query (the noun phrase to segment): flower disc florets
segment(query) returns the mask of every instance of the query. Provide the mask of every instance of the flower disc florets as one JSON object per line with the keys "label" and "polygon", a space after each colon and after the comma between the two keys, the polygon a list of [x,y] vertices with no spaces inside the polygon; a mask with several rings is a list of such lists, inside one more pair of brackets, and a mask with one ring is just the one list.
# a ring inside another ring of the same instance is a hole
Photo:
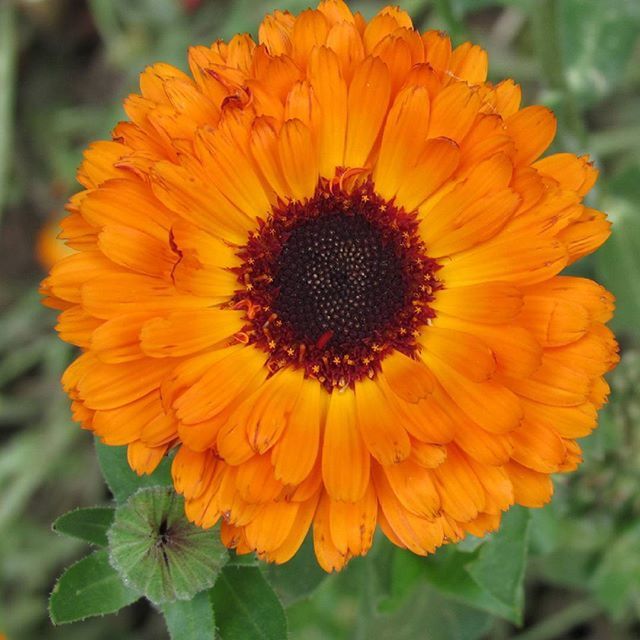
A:
{"label": "flower disc florets", "polygon": [[370,181],[345,193],[337,182],[320,184],[313,198],[304,203],[296,202],[278,207],[239,253],[243,263],[238,275],[244,288],[236,295],[236,305],[246,309],[249,339],[269,354],[268,366],[274,372],[285,366],[303,367],[306,375],[316,379],[328,390],[349,385],[366,376],[373,378],[382,359],[395,349],[411,357],[417,349],[416,334],[436,314],[429,304],[440,285],[436,277],[438,263],[426,255],[426,249],[417,232],[418,225],[415,213],[409,213],[379,197]]}

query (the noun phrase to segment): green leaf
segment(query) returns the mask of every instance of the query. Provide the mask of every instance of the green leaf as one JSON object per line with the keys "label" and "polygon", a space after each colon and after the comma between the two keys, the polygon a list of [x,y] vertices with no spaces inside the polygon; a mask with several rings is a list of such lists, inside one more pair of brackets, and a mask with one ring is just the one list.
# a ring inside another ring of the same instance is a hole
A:
{"label": "green leaf", "polygon": [[221,567],[227,562],[228,552],[220,540],[217,529],[205,530],[188,521],[184,513],[184,500],[169,487],[143,488],[117,508],[114,522],[108,533],[111,560],[125,582],[142,592],[148,599],[155,603],[190,599],[198,593],[213,586]]}
{"label": "green leaf", "polygon": [[312,539],[309,535],[294,557],[286,563],[281,565],[271,564],[262,564],[263,572],[286,606],[308,596],[327,578],[328,574],[320,568],[314,555]]}
{"label": "green leaf", "polygon": [[465,604],[504,618],[516,624],[521,623],[523,604],[523,581],[528,549],[529,511],[515,506],[504,517],[500,530],[487,539],[482,545],[470,553],[462,551],[454,546],[448,546],[441,549],[434,555],[424,559],[399,550],[394,572],[395,582],[392,599],[386,606],[397,606],[402,597],[411,589],[413,582],[426,579],[433,587],[442,593]]}
{"label": "green leaf", "polygon": [[611,324],[615,330],[623,330],[635,335],[640,324],[640,278],[634,276],[640,272],[640,167],[635,166],[626,170],[609,183],[607,193],[602,202],[602,208],[608,213],[613,226],[613,234],[596,255],[596,266],[604,284],[616,297],[616,312]]}
{"label": "green leaf", "polygon": [[108,545],[107,532],[113,521],[115,512],[114,508],[108,507],[95,507],[74,510],[62,515],[53,523],[52,528],[55,532],[80,539],[95,545],[104,547]]}
{"label": "green leaf", "polygon": [[99,464],[105,480],[117,502],[123,502],[141,488],[160,486],[172,486],[170,469],[171,463],[170,458],[165,458],[152,475],[138,476],[129,466],[127,459],[127,446],[117,447],[109,446],[102,443],[96,438],[95,443]]}
{"label": "green leaf", "polygon": [[209,592],[205,591],[200,593],[190,600],[186,601],[178,601],[165,603],[161,608],[170,636],[171,640],[213,640],[216,636],[214,614]]}
{"label": "green leaf", "polygon": [[287,621],[281,602],[258,568],[254,567],[224,567],[212,591],[212,597],[218,630],[222,640],[287,640]]}
{"label": "green leaf", "polygon": [[508,619],[521,624],[524,601],[523,581],[525,573],[529,539],[530,511],[520,507],[514,507],[504,515],[501,527],[488,542],[482,545],[476,558],[465,566],[466,570],[479,586],[496,600],[507,607],[511,614]]}
{"label": "green leaf", "polygon": [[58,580],[51,594],[49,605],[50,616],[53,624],[63,624],[85,619],[91,617],[115,612],[139,599],[140,593],[124,585],[116,570],[110,565],[107,550],[100,550],[84,558],[67,569]]}

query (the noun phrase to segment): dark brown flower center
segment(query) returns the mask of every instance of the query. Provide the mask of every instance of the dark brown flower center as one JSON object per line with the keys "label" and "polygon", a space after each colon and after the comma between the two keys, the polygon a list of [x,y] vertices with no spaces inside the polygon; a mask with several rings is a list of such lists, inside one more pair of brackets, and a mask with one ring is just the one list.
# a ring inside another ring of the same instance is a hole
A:
{"label": "dark brown flower center", "polygon": [[292,230],[277,261],[274,282],[277,292],[274,302],[274,310],[286,322],[290,324],[296,339],[302,342],[316,343],[323,338],[326,345],[349,349],[376,332],[383,330],[401,308],[405,297],[405,285],[401,262],[391,242],[385,241],[380,230],[361,215],[347,215],[338,211],[328,211],[316,219],[301,223]]}
{"label": "dark brown flower center", "polygon": [[411,356],[417,349],[416,335],[435,315],[429,304],[440,285],[435,275],[440,265],[428,257],[419,233],[416,216],[382,199],[369,182],[346,193],[331,183],[320,184],[313,198],[304,203],[294,202],[276,210],[238,253],[244,262],[238,274],[242,286],[234,300],[235,307],[246,309],[246,340],[267,353],[267,365],[272,372],[286,366],[303,368],[307,376],[317,378],[327,390],[352,384],[361,378],[375,376],[384,357],[396,349]]}

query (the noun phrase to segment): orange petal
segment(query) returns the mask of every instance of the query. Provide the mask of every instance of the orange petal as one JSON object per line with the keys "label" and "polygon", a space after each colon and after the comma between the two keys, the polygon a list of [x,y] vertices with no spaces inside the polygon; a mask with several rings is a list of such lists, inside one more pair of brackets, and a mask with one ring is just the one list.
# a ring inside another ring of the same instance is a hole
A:
{"label": "orange petal", "polygon": [[403,507],[416,516],[429,519],[433,519],[438,514],[441,507],[440,497],[435,482],[435,477],[432,469],[426,469],[412,460],[407,460],[397,464],[382,467],[390,486]]}
{"label": "orange petal", "polygon": [[129,466],[139,475],[150,474],[155,470],[162,460],[167,450],[167,446],[153,447],[148,447],[141,442],[137,441],[128,445],[127,452],[127,458]]}
{"label": "orange petal", "polygon": [[114,409],[95,412],[91,426],[95,434],[101,438],[102,442],[111,446],[119,446],[139,440],[144,426],[163,412],[158,392],[153,392],[121,407]]}
{"label": "orange petal", "polygon": [[560,365],[556,362],[543,357],[541,366],[527,379],[508,380],[509,387],[516,393],[531,400],[555,406],[575,406],[583,404],[588,399],[590,380],[582,371]]}
{"label": "orange petal", "polygon": [[505,468],[513,485],[515,502],[526,507],[540,507],[549,502],[553,493],[553,485],[549,476],[526,468],[516,462],[510,462]]}
{"label": "orange petal", "polygon": [[377,381],[362,380],[358,383],[355,390],[356,407],[358,426],[363,439],[372,456],[385,465],[397,463],[407,458],[410,453],[410,442],[407,432],[400,422],[398,414],[385,396]]}
{"label": "orange petal", "polygon": [[435,299],[430,305],[438,311],[474,323],[486,323],[491,324],[507,322],[513,320],[519,312],[522,306],[522,293],[518,288],[510,284],[499,282],[488,282],[481,285],[451,288],[445,288],[436,292]]}
{"label": "orange petal", "polygon": [[556,297],[546,297],[534,295],[525,295],[524,300],[524,305],[518,320],[533,334],[540,344],[546,347],[556,347],[574,342],[584,336],[591,323],[591,319],[586,308],[578,303]]}
{"label": "orange petal", "polygon": [[469,42],[465,42],[453,50],[449,64],[450,73],[457,79],[462,80],[471,84],[479,84],[486,81],[488,69],[488,59],[487,52],[480,47]]}
{"label": "orange petal", "polygon": [[483,488],[465,456],[452,444],[448,449],[447,458],[443,464],[434,470],[438,490],[441,497],[443,510],[460,522],[467,522],[473,519],[485,508],[485,493]]}
{"label": "orange petal", "polygon": [[408,171],[397,192],[396,201],[408,211],[416,209],[451,177],[458,165],[460,156],[460,148],[454,141],[447,138],[436,138],[427,140],[423,152],[416,166]]}
{"label": "orange petal", "polygon": [[298,503],[288,503],[283,501],[262,504],[250,523],[245,526],[245,534],[248,545],[260,554],[273,551],[282,545],[290,534],[296,519],[299,507]]}
{"label": "orange petal", "polygon": [[557,127],[557,121],[552,111],[546,107],[535,105],[524,108],[506,119],[507,131],[514,141],[516,148],[515,162],[525,165],[533,162],[548,148],[555,136]]}
{"label": "orange petal", "polygon": [[584,156],[578,157],[570,153],[557,153],[537,161],[532,167],[544,175],[551,177],[558,182],[561,188],[577,192],[580,195],[585,195],[589,191],[596,181],[598,175],[598,171],[590,160],[588,156]]}
{"label": "orange petal", "polygon": [[244,323],[241,314],[237,311],[209,308],[204,309],[185,311],[179,311],[170,314],[164,318],[156,318],[145,323],[140,334],[140,345],[145,354],[156,358],[175,357],[191,354],[213,346],[230,337],[235,333],[241,330]]}
{"label": "orange petal", "polygon": [[429,130],[429,138],[445,137],[451,139],[460,144],[469,131],[481,106],[481,101],[477,93],[464,83],[456,82],[442,90],[433,100]]}
{"label": "orange petal", "polygon": [[212,451],[196,452],[191,450],[183,444],[178,450],[172,462],[172,477],[176,491],[184,496],[188,500],[200,497],[211,481],[216,467],[216,461]]}
{"label": "orange petal", "polygon": [[318,169],[318,158],[310,130],[298,119],[286,121],[282,128],[278,142],[279,156],[284,175],[290,187],[290,192],[295,200],[304,200],[312,196],[316,188],[319,174]]}
{"label": "orange petal", "polygon": [[443,524],[441,519],[429,519],[416,516],[404,508],[391,487],[380,465],[374,465],[373,475],[380,505],[379,522],[386,532],[388,537],[397,544],[399,540],[401,545],[420,555],[431,553],[442,544],[444,536]]}
{"label": "orange petal", "polygon": [[382,366],[383,373],[389,386],[397,396],[407,402],[416,403],[420,400],[426,398],[432,393],[434,385],[433,374],[420,361],[412,359],[397,351],[392,354],[383,361]]}
{"label": "orange petal", "polygon": [[340,571],[345,565],[349,558],[340,553],[333,541],[330,529],[330,499],[327,494],[323,494],[320,500],[313,523],[313,538],[315,555],[320,566],[327,572]]}
{"label": "orange petal", "polygon": [[324,177],[333,178],[336,167],[344,165],[344,148],[347,124],[347,87],[341,73],[339,61],[335,53],[327,47],[319,47],[313,50],[310,61],[308,76],[318,101],[322,115],[321,127],[319,133],[318,147],[320,162],[320,174]]}
{"label": "orange petal", "polygon": [[310,499],[300,504],[296,516],[295,520],[288,535],[280,546],[264,554],[264,559],[279,564],[286,562],[292,558],[301,546],[306,536],[316,511],[319,497],[319,492]]}
{"label": "orange petal", "polygon": [[163,380],[169,373],[173,365],[170,361],[160,362],[151,358],[117,364],[106,364],[97,362],[89,369],[85,373],[78,383],[78,393],[88,408],[99,410],[112,409],[126,405],[138,399],[159,388]]}
{"label": "orange petal", "polygon": [[236,477],[236,487],[243,500],[250,503],[266,503],[275,500],[282,493],[283,485],[274,477],[274,470],[268,455],[257,455],[238,466],[238,471]]}
{"label": "orange petal", "polygon": [[[211,418],[244,394],[260,385],[266,376],[267,372],[262,357],[255,349],[241,346],[228,349],[228,353],[211,367],[201,378],[174,401],[174,408],[179,419],[186,424],[193,424]],[[163,360],[153,360],[157,365]],[[215,388],[215,393],[210,392]]]}
{"label": "orange petal", "polygon": [[275,476],[285,484],[298,484],[310,474],[317,458],[319,448],[320,428],[320,419],[324,401],[322,387],[314,380],[304,380],[296,403],[289,418],[287,425],[280,438],[273,448],[271,458],[275,471]]}
{"label": "orange petal", "polygon": [[342,392],[333,392],[330,398],[326,420],[322,450],[322,476],[327,492],[333,499],[354,502],[362,498],[369,483],[370,456],[359,428],[356,413],[356,400],[352,391],[348,390]]}
{"label": "orange petal", "polygon": [[388,108],[391,87],[387,68],[378,58],[369,57],[356,67],[349,87],[348,102],[348,121],[344,161],[346,167],[364,167],[378,136]]}
{"label": "orange petal", "polygon": [[472,420],[491,433],[505,433],[511,431],[519,425],[522,417],[522,407],[517,397],[509,388],[493,381],[478,383],[467,379],[440,361],[434,361],[433,371],[451,399]]}
{"label": "orange petal", "polygon": [[362,499],[356,502],[350,502],[330,500],[329,515],[329,528],[333,543],[341,555],[348,557],[366,554],[371,547],[376,526],[377,509],[378,505],[375,491],[372,484],[370,483]]}
{"label": "orange petal", "polygon": [[566,457],[566,449],[562,440],[553,427],[553,423],[545,424],[525,419],[520,427],[508,435],[513,445],[513,459],[525,467],[544,473],[553,473],[558,471]]}
{"label": "orange petal", "polygon": [[410,86],[400,92],[390,109],[384,129],[379,156],[374,173],[374,181],[377,193],[390,200],[397,192],[404,180],[406,172],[417,164],[427,137],[427,131],[429,124],[430,102],[428,93],[424,87]]}
{"label": "orange petal", "polygon": [[430,366],[433,358],[437,358],[469,379],[478,382],[482,382],[491,378],[496,369],[496,362],[494,354],[488,346],[472,334],[441,327],[435,325],[425,329],[420,339],[421,344],[425,350],[421,355],[422,359]]}

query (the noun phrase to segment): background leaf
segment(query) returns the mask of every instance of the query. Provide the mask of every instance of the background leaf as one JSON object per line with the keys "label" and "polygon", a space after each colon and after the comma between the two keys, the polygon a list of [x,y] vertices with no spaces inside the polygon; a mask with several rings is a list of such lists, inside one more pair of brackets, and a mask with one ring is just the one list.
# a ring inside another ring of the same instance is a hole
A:
{"label": "background leaf", "polygon": [[494,533],[492,538],[480,546],[477,557],[465,566],[466,570],[479,586],[496,600],[507,607],[510,612],[509,619],[519,624],[521,623],[524,600],[523,583],[529,542],[530,510],[517,506],[511,508],[503,517],[500,529]]}
{"label": "background leaf", "polygon": [[124,585],[116,570],[112,568],[109,562],[107,551],[101,549],[79,561],[67,569],[58,580],[51,594],[49,605],[51,619],[54,624],[63,624],[85,619],[92,616],[102,615],[115,612],[139,599],[140,593]]}
{"label": "background leaf", "polygon": [[222,640],[287,640],[287,623],[282,604],[273,590],[257,567],[238,567],[230,566],[223,569],[212,591],[212,598],[219,635]]}
{"label": "background leaf", "polygon": [[113,521],[115,512],[114,508],[108,507],[94,507],[92,508],[76,509],[60,516],[52,525],[53,530],[62,534],[80,539],[95,545],[104,547],[108,545],[107,532]]}
{"label": "background leaf", "polygon": [[171,640],[213,640],[216,636],[214,614],[209,592],[204,591],[187,601],[168,602],[162,605],[161,610],[164,616]]}

